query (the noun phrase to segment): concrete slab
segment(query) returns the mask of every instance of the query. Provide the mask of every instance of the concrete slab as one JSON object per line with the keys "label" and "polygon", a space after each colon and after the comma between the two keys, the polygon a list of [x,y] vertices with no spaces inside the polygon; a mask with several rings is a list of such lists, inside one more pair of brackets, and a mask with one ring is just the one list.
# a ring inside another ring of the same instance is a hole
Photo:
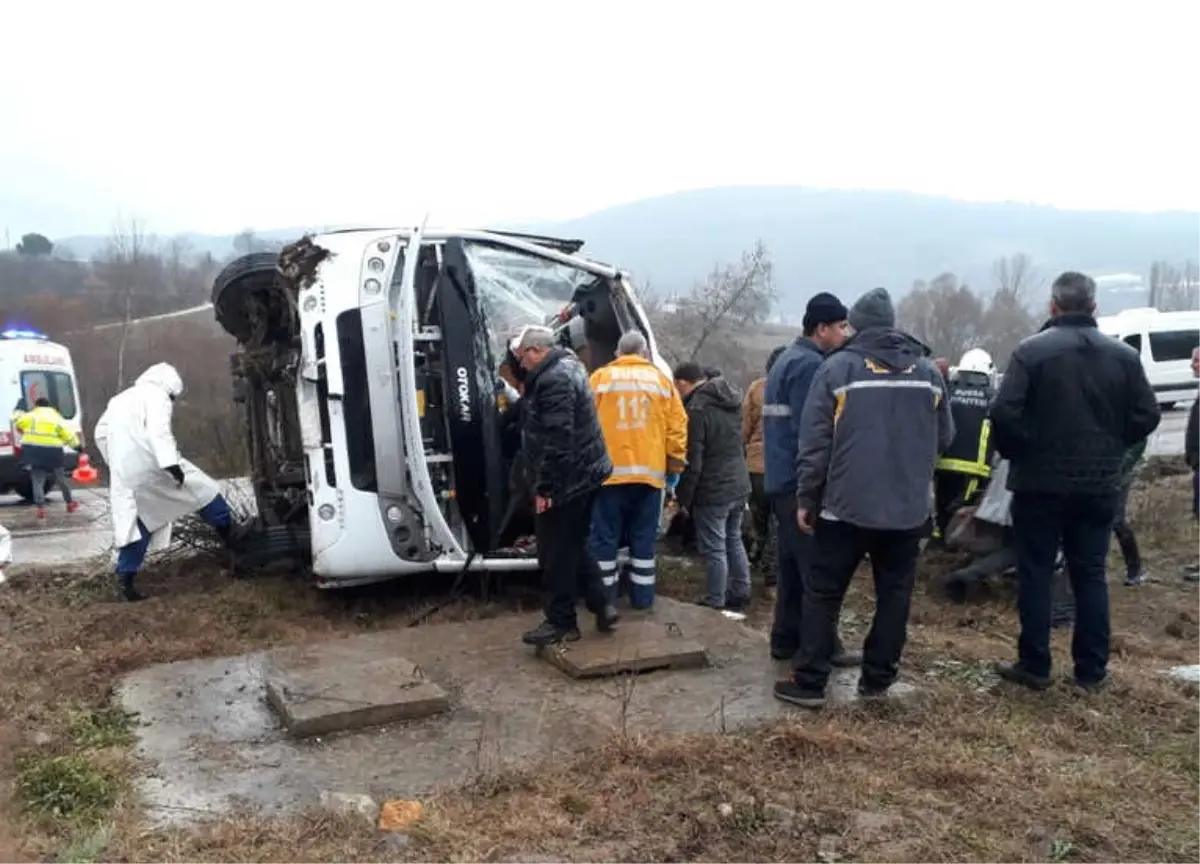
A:
{"label": "concrete slab", "polygon": [[306,737],[347,731],[435,714],[450,709],[447,694],[435,683],[427,679],[423,669],[403,657],[389,657],[359,662],[322,650],[321,646],[308,646],[279,652],[269,660],[265,676],[266,698],[279,715],[287,731],[295,737]]}
{"label": "concrete slab", "polygon": [[626,614],[616,633],[606,636],[597,636],[546,648],[539,654],[573,678],[593,678],[666,669],[686,669],[706,666],[708,661],[703,644],[684,637],[676,622],[661,620],[661,609],[649,614]]}
{"label": "concrete slab", "polygon": [[[752,727],[777,717],[809,715],[772,698],[772,685],[782,672],[769,657],[767,637],[712,610],[659,598],[654,618],[704,647],[710,665],[704,668],[663,671],[616,679],[571,679],[520,643],[520,633],[538,623],[539,614],[409,628],[349,637],[313,646],[325,656],[354,666],[402,656],[418,666],[448,694],[450,712],[345,734],[297,739],[288,734],[266,701],[266,678],[278,651],[159,665],[132,672],[118,686],[122,705],[140,717],[138,754],[150,771],[138,785],[155,824],[189,823],[245,805],[271,815],[319,805],[321,793],[368,794],[376,800],[425,797],[438,788],[458,784],[506,766],[578,751],[623,730],[634,733],[718,731]],[[853,701],[857,672],[840,672],[829,687],[832,701]],[[604,639],[586,626],[584,640]]]}

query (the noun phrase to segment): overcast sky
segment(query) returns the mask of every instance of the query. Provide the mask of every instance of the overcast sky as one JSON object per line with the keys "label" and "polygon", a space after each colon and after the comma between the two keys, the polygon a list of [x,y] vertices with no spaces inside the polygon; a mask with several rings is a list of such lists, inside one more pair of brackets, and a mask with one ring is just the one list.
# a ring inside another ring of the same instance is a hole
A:
{"label": "overcast sky", "polygon": [[428,213],[435,224],[566,218],[643,197],[713,185],[780,184],[907,190],[979,200],[1023,200],[1069,208],[1200,209],[1195,2],[1084,3],[1066,2],[719,2],[706,11],[696,2],[558,0],[554,2],[327,2],[147,3],[107,0],[102,3],[6,4],[0,72],[0,229],[65,234],[107,232],[118,213],[142,219],[153,232],[218,231],[348,222],[409,223]]}

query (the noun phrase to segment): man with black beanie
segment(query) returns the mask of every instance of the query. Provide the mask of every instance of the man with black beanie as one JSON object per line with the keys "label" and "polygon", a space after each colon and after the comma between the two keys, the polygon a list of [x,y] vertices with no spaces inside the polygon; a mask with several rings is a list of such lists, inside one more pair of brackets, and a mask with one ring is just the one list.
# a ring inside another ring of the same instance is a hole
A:
{"label": "man with black beanie", "polygon": [[[771,655],[776,659],[792,659],[800,647],[800,623],[804,592],[804,581],[812,553],[812,539],[798,530],[796,515],[796,469],[799,446],[799,424],[813,379],[825,356],[841,347],[847,336],[847,309],[835,295],[823,292],[811,298],[806,307],[802,334],[777,360],[768,373],[763,405],[764,489],[777,519],[777,589],[774,620],[770,640]],[[838,639],[834,659],[840,665],[857,666],[859,657],[845,653]]]}
{"label": "man with black beanie", "polygon": [[807,575],[801,625],[801,643],[792,680],[775,684],[775,697],[808,708],[821,708],[836,649],[838,618],[852,576],[865,555],[871,557],[877,608],[865,646],[858,691],[864,698],[884,697],[895,680],[905,641],[920,538],[929,519],[931,486],[936,459],[954,437],[954,426],[942,376],[919,341],[895,328],[895,311],[888,293],[879,287],[862,296],[848,313],[854,336],[818,369],[802,414],[796,474],[796,529],[813,537],[814,551]]}

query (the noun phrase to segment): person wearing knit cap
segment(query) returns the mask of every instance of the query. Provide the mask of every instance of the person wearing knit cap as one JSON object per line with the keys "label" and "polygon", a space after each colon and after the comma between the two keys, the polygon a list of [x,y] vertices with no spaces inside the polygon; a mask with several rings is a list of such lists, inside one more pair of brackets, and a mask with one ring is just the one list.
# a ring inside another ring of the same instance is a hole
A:
{"label": "person wearing knit cap", "polygon": [[921,342],[895,328],[895,311],[887,290],[877,287],[857,299],[847,316],[856,333],[817,370],[801,417],[796,472],[796,528],[814,538],[814,552],[807,576],[800,628],[801,641],[792,679],[775,684],[776,698],[807,708],[822,708],[833,661],[839,614],[853,575],[865,555],[871,559],[876,597],[875,617],[864,647],[858,690],[862,698],[883,698],[895,680],[905,640],[920,539],[928,526],[935,462],[953,438],[954,428],[943,379]]}
{"label": "person wearing knit cap", "polygon": [[874,288],[860,297],[850,309],[848,317],[849,324],[855,333],[873,328],[894,328],[896,319],[894,307],[889,293],[883,288]]}
{"label": "person wearing knit cap", "polygon": [[[770,639],[770,654],[776,659],[792,659],[799,648],[805,574],[812,556],[813,540],[798,530],[796,519],[796,480],[795,469],[799,443],[800,420],[813,378],[827,354],[840,348],[847,336],[847,309],[835,295],[823,292],[809,299],[803,321],[803,334],[790,345],[770,368],[764,392],[763,415],[764,493],[769,499],[777,521],[775,614]],[[839,640],[835,646],[835,663],[854,667],[860,658],[843,651]]]}

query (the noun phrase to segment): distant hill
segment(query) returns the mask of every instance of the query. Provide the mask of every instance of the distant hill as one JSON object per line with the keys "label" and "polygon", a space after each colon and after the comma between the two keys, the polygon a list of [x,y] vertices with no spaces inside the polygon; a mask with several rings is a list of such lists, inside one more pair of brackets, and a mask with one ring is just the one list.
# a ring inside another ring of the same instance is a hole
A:
{"label": "distant hill", "polygon": [[[564,222],[519,226],[529,230],[585,239],[584,253],[632,271],[638,283],[650,282],[659,292],[684,290],[717,263],[733,261],[758,238],[764,241],[772,253],[782,312],[795,317],[812,294],[825,289],[850,297],[879,284],[900,295],[915,281],[950,271],[977,289],[991,290],[991,264],[999,257],[1020,252],[1030,255],[1042,276],[1048,276],[1067,268],[1096,274],[1120,272],[1146,273],[1154,259],[1177,261],[1200,258],[1200,214],[1187,212],[1143,213],[1062,210],[1018,203],[976,203],[904,193],[823,190],[795,187],[727,187],[684,192],[618,206]],[[223,257],[231,253],[233,236],[186,235],[195,249]],[[82,258],[103,247],[104,238],[72,237],[58,240]],[[266,239],[288,239],[303,233],[303,228],[256,232]]]}

